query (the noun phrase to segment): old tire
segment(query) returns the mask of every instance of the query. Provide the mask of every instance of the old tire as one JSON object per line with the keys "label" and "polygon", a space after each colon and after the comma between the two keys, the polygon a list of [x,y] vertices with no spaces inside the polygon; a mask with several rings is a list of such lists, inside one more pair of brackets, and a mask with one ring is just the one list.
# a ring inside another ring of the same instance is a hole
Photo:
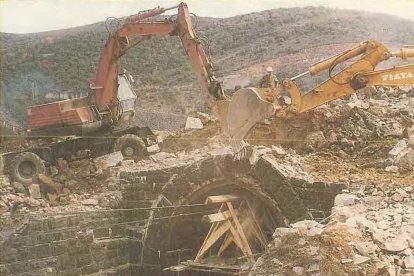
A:
{"label": "old tire", "polygon": [[124,159],[135,160],[141,158],[147,154],[147,152],[145,144],[143,140],[139,137],[135,135],[131,134],[127,134],[117,139],[114,147],[115,151],[119,151],[121,152]]}
{"label": "old tire", "polygon": [[45,172],[45,165],[43,160],[37,155],[31,152],[24,152],[16,155],[11,163],[9,173],[11,178],[15,181],[20,182],[24,184],[29,184],[32,182],[32,178],[37,175]]}

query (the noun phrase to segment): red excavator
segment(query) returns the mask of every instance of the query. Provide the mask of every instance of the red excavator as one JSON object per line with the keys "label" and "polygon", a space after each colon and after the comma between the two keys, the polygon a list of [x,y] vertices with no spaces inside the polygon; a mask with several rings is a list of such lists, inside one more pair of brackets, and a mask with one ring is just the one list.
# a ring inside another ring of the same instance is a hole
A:
{"label": "red excavator", "polygon": [[[119,74],[117,60],[129,50],[154,35],[175,35],[179,36],[203,91],[207,104],[211,107],[214,99],[223,96],[221,87],[212,74],[212,66],[192,26],[189,12],[186,4],[182,3],[170,8],[156,8],[152,10],[141,12],[136,15],[131,16],[122,21],[115,22],[117,26],[115,31],[111,31],[107,20],[108,39],[101,54],[97,71],[95,78],[90,80],[90,91],[87,97],[65,100],[36,106],[28,107],[27,114],[30,136],[55,135],[83,135],[110,128],[130,120],[134,113],[136,96],[132,90],[127,74]],[[178,16],[174,19],[167,19],[160,21],[146,21],[144,20],[178,7]],[[131,40],[138,36],[138,41]]]}
{"label": "red excavator", "polygon": [[[5,154],[0,158],[0,162],[9,172],[13,178],[22,182],[30,182],[32,177],[45,169],[45,163],[52,164],[59,158],[69,158],[75,152],[85,149],[89,149],[94,157],[115,150],[120,150],[125,158],[133,159],[147,154],[147,149],[156,143],[155,134],[147,127],[141,127],[134,124],[132,119],[136,106],[136,96],[132,89],[130,75],[124,71],[119,73],[117,62],[127,51],[155,35],[163,35],[178,36],[181,41],[202,90],[204,98],[209,108],[215,110],[215,102],[225,98],[221,85],[215,78],[212,71],[213,67],[192,25],[190,13],[186,4],[182,3],[170,8],[158,8],[140,12],[123,20],[107,21],[108,39],[101,53],[96,75],[89,83],[89,92],[87,97],[64,100],[36,106],[32,106],[27,109],[28,135],[31,139],[40,138],[73,136],[73,139],[49,144],[45,147],[36,147],[24,151]],[[178,14],[162,20],[147,20],[168,11],[178,7]]]}

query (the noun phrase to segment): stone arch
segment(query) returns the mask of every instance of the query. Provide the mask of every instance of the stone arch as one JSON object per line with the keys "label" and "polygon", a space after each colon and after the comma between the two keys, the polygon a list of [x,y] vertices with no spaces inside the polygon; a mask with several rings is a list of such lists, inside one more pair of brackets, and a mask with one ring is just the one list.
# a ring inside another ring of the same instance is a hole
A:
{"label": "stone arch", "polygon": [[[153,203],[162,195],[174,208],[156,211],[151,218],[152,222],[147,223],[146,234],[141,242],[144,246],[142,250],[141,262],[136,265],[145,270],[151,266],[161,268],[177,264],[178,260],[177,255],[181,255],[181,260],[192,259],[195,255],[201,241],[206,235],[207,228],[199,227],[202,215],[194,216],[194,223],[190,222],[186,223],[176,218],[182,214],[186,217],[197,211],[206,211],[205,206],[191,206],[191,210],[184,206],[196,203],[203,203],[208,195],[227,194],[235,194],[252,199],[265,208],[269,209],[276,219],[277,226],[281,226],[308,216],[308,202],[317,202],[318,204],[332,201],[331,186],[324,183],[312,183],[291,165],[279,162],[270,155],[265,155],[258,157],[253,164],[246,160],[235,160],[233,155],[225,153],[166,168],[121,173],[120,177],[128,182],[130,187],[123,192],[123,199],[132,199],[135,205],[127,205],[127,207],[141,206],[148,201]],[[173,244],[173,239],[178,236],[183,236],[187,242]],[[176,249],[192,249],[188,253],[182,252],[176,253]],[[184,229],[189,225],[197,225],[192,229]],[[324,195],[318,198],[314,195]],[[142,275],[152,275],[143,273]],[[197,239],[192,238],[196,235]]]}

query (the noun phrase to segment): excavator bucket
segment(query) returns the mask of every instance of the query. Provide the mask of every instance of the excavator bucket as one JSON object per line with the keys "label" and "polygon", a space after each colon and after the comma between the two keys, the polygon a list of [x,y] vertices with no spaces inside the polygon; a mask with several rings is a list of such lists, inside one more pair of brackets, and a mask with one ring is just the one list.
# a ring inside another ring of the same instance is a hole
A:
{"label": "excavator bucket", "polygon": [[233,96],[227,107],[225,117],[221,119],[224,130],[232,142],[236,143],[238,142],[242,142],[253,126],[257,123],[275,114],[275,106],[271,103],[262,99],[256,88],[244,88],[238,90]]}

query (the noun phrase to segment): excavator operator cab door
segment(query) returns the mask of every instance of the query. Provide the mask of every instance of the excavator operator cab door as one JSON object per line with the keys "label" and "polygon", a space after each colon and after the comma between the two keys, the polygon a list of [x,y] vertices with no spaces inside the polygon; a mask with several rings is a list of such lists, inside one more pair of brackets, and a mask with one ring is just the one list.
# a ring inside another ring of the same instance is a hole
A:
{"label": "excavator operator cab door", "polygon": [[118,93],[119,109],[120,121],[127,121],[131,119],[134,115],[136,104],[137,97],[135,93],[132,88],[131,82],[133,82],[132,76],[127,73],[118,75]]}

